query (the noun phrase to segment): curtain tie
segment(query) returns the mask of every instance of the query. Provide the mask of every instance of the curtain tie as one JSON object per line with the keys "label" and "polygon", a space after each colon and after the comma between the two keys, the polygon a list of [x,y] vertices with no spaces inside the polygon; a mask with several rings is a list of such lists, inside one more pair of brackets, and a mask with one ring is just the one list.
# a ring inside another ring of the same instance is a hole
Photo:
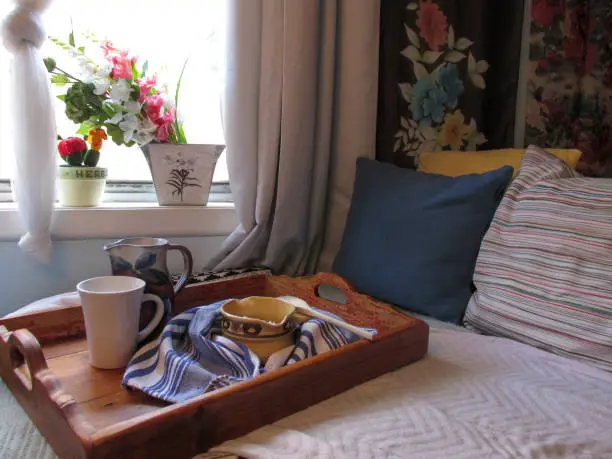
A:
{"label": "curtain tie", "polygon": [[40,14],[19,6],[17,6],[4,20],[2,26],[2,36],[5,48],[14,55],[20,47],[26,42],[31,44],[37,48],[40,48],[46,39],[46,34],[41,22]]}

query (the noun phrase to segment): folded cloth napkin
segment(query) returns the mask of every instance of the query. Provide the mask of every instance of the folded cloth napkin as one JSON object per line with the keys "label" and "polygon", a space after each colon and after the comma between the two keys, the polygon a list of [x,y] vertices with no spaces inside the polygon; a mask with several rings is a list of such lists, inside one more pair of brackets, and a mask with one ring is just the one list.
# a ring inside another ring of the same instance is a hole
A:
{"label": "folded cloth napkin", "polygon": [[263,368],[258,357],[246,347],[221,335],[221,307],[227,299],[207,306],[197,307],[178,315],[168,322],[159,338],[147,344],[138,350],[126,368],[122,382],[123,387],[142,391],[153,397],[170,402],[181,402],[210,391],[252,378],[271,370],[298,362],[312,356],[321,354],[358,340],[357,335],[318,319],[309,320],[301,324],[295,346],[288,347],[271,355]]}

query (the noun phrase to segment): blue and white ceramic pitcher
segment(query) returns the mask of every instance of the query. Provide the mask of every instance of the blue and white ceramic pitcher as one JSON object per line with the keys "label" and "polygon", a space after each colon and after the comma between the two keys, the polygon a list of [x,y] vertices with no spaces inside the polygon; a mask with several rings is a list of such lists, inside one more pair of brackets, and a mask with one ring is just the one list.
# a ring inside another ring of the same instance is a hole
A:
{"label": "blue and white ceramic pitcher", "polygon": [[[109,256],[113,275],[120,275],[138,277],[146,282],[145,292],[155,294],[163,299],[165,306],[165,317],[161,324],[164,324],[171,315],[175,295],[178,293],[192,273],[193,265],[193,259],[190,251],[185,246],[173,244],[162,238],[140,237],[132,237],[114,241],[104,246],[104,250]],[[184,261],[184,268],[176,285],[173,284],[167,265],[167,253],[171,250],[177,250],[182,254]]]}

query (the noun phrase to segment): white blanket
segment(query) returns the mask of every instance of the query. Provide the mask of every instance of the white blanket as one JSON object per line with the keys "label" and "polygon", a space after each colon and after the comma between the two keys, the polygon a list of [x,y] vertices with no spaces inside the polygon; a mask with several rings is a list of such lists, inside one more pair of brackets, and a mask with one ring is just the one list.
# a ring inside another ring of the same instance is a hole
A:
{"label": "white blanket", "polygon": [[612,374],[508,340],[448,330],[431,330],[430,354],[421,361],[386,375],[236,440],[230,441],[214,449],[210,453],[230,453],[250,458],[454,458],[612,458]]}
{"label": "white blanket", "polygon": [[[612,374],[508,340],[455,331],[431,329],[430,353],[421,361],[379,378],[243,437],[221,445],[202,457],[236,454],[249,458],[447,458],[601,458],[612,457]],[[32,457],[50,459],[53,453],[5,388],[0,383],[0,457],[7,459]]]}

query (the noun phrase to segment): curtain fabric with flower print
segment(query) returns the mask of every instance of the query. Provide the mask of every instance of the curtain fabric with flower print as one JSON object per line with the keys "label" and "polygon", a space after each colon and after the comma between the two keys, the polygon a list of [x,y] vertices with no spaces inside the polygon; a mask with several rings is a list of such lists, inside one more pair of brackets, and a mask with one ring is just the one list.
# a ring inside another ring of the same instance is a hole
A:
{"label": "curtain fabric with flower print", "polygon": [[519,70],[523,1],[501,2],[489,0],[411,0],[407,1],[383,0],[381,14],[381,39],[379,101],[377,140],[377,155],[379,159],[409,167],[413,166],[415,158],[420,152],[446,150],[472,150],[482,147],[491,148],[513,145],[514,121]]}
{"label": "curtain fabric with flower print", "polygon": [[546,147],[579,148],[583,153],[578,169],[587,175],[612,176],[612,47],[612,2],[605,0],[532,0],[529,46],[530,51],[527,69],[526,142]]}

